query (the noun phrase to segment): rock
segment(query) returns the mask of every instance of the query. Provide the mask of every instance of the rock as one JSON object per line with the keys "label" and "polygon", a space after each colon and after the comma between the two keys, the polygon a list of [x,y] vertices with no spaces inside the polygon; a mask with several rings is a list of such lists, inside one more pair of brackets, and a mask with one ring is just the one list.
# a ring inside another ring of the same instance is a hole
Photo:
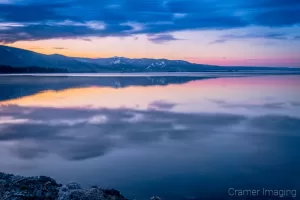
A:
{"label": "rock", "polygon": [[66,186],[69,190],[73,190],[82,189],[80,185],[74,182],[73,182],[66,184]]}
{"label": "rock", "polygon": [[43,176],[37,177],[28,177],[16,176],[0,173],[0,200],[55,200],[58,196],[58,185],[55,180],[48,177]]}
{"label": "rock", "polygon": [[150,200],[163,200],[161,198],[157,196],[153,196],[153,198],[152,196]]}
{"label": "rock", "polygon": [[103,199],[107,200],[112,198],[106,197],[105,198],[104,194],[103,190],[99,189],[91,188],[93,189],[89,189],[84,192],[83,198],[82,200],[88,199],[89,200],[105,200]]}
{"label": "rock", "polygon": [[69,189],[65,186],[63,186],[60,190],[58,200],[126,200],[126,199],[119,191],[111,189],[111,190],[97,188],[93,188],[85,190],[81,189]]}
{"label": "rock", "polygon": [[84,196],[84,191],[82,190],[73,190],[71,191],[70,192],[68,197],[67,195],[68,199],[69,200],[83,200]]}
{"label": "rock", "polygon": [[86,190],[82,189],[79,184],[73,182],[65,185],[57,184],[55,180],[48,177],[43,176],[37,177],[26,177],[10,175],[11,174],[0,173],[0,200],[127,200],[119,191],[112,189],[103,189],[96,187],[91,188]]}
{"label": "rock", "polygon": [[104,198],[105,196],[107,199],[118,200],[122,200],[126,198],[120,193],[121,192],[114,189],[105,189],[104,191],[103,189],[104,194]]}

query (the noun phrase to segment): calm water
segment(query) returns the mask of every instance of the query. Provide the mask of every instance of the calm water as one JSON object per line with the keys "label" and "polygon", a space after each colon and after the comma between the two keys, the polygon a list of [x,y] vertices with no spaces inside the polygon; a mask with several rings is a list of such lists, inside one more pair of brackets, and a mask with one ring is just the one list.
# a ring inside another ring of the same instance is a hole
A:
{"label": "calm water", "polygon": [[166,200],[189,199],[231,199],[228,193],[228,188],[243,189],[274,189],[297,190],[297,199],[300,195],[300,76],[279,76],[237,77],[226,78],[181,76],[177,77],[24,77],[0,77],[0,171],[24,175],[48,175],[63,183],[73,181],[81,183],[85,187],[95,185],[117,189],[130,199],[146,200],[155,195],[162,197]]}

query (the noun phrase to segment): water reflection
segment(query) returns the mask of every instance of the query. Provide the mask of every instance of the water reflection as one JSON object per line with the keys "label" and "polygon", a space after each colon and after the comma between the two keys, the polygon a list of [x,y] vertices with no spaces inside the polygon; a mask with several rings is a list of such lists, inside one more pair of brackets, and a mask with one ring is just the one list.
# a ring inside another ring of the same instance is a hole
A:
{"label": "water reflection", "polygon": [[[99,83],[92,86],[77,85],[75,79],[71,86],[62,81],[59,90],[53,92],[51,85],[44,84],[42,88],[39,81],[25,79],[29,86],[37,84],[38,92],[34,94],[19,94],[17,98],[5,98],[0,103],[0,147],[1,159],[6,161],[0,163],[0,169],[7,172],[34,175],[40,174],[52,176],[62,182],[73,181],[82,182],[84,186],[97,185],[117,188],[130,198],[147,199],[151,196],[158,195],[171,200],[188,198],[211,199],[228,199],[227,191],[229,187],[242,188],[275,188],[300,189],[300,139],[299,134],[300,126],[299,87],[300,79],[296,75],[287,77],[255,77],[190,80],[184,80],[166,82],[162,85],[147,85],[132,83],[125,87],[119,88],[103,86]],[[24,85],[24,80],[18,78],[0,87],[9,88]]]}
{"label": "water reflection", "polygon": [[[224,114],[189,114],[175,113],[153,110],[145,111],[141,111],[129,109],[112,109],[82,110],[46,108],[30,108],[30,113],[25,109],[21,107],[11,107],[9,106],[2,109],[4,116],[7,120],[1,123],[7,125],[2,128],[2,133],[0,136],[0,141],[17,141],[21,144],[12,146],[13,154],[24,159],[30,159],[35,158],[52,151],[69,160],[81,160],[101,156],[116,148],[123,148],[127,146],[145,144],[155,142],[165,142],[169,140],[177,140],[181,142],[191,139],[200,139],[218,132],[225,127],[240,123],[245,117],[236,115]],[[10,117],[5,117],[12,110],[17,110],[17,116]],[[53,142],[55,142],[56,148],[52,148]],[[197,132],[202,132],[202,134],[197,134]]]}
{"label": "water reflection", "polygon": [[30,95],[46,90],[60,90],[72,88],[87,87],[97,86],[115,88],[122,88],[132,86],[152,86],[159,85],[180,84],[188,82],[194,80],[202,80],[207,79],[214,78],[214,76],[206,77],[174,77],[170,76],[162,77],[119,77],[55,77],[24,77],[1,77],[0,82],[0,100],[4,100]]}

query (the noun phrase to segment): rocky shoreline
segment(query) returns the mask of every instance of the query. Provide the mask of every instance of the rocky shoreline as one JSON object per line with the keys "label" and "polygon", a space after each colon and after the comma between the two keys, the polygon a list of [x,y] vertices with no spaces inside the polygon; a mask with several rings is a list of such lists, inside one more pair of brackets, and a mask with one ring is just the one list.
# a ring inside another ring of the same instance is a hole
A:
{"label": "rocky shoreline", "polygon": [[99,188],[95,186],[91,188],[87,189],[82,189],[80,185],[73,182],[65,185],[59,184],[53,179],[45,176],[32,177],[14,176],[16,175],[1,173],[0,171],[0,200],[127,200],[119,191],[112,189],[105,189]]}

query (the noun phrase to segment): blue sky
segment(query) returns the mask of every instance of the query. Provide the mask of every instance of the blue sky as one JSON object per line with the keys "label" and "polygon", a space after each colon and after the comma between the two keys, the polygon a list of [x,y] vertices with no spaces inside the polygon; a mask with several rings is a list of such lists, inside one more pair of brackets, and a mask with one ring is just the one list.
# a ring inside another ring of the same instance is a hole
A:
{"label": "blue sky", "polygon": [[163,57],[173,59],[185,59],[193,62],[226,65],[292,66],[300,66],[300,0],[294,0],[163,0],[54,0],[50,1],[42,0],[0,0],[0,42],[7,45],[28,49],[48,54],[59,53],[72,56],[95,57],[123,56],[134,57]]}

